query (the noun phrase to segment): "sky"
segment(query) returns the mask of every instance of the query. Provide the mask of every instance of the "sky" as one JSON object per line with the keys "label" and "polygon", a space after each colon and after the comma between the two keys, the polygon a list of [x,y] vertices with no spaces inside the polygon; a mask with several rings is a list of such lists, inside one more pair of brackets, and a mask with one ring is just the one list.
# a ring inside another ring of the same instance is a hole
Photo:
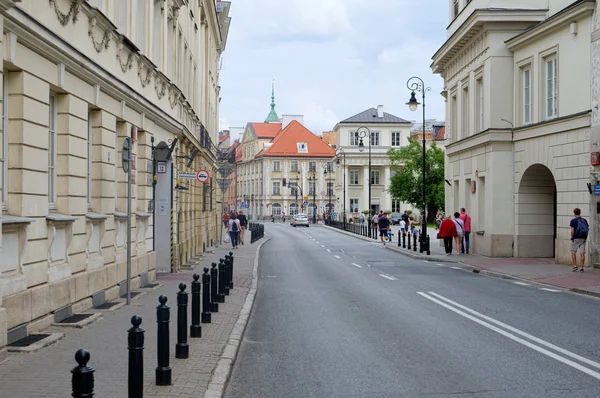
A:
{"label": "sky", "polygon": [[412,76],[420,76],[431,89],[426,96],[427,117],[444,121],[443,80],[430,72],[431,57],[445,41],[448,18],[448,0],[232,0],[230,15],[232,19],[226,49],[222,56],[220,77],[221,93],[220,128],[243,127],[249,122],[263,122],[270,111],[271,83],[275,82],[276,111],[280,117],[284,114],[304,115],[304,125],[316,134],[333,129],[336,123],[372,107],[384,104],[384,111],[408,120],[422,120],[421,112],[411,112],[405,104],[411,98],[406,82]]}

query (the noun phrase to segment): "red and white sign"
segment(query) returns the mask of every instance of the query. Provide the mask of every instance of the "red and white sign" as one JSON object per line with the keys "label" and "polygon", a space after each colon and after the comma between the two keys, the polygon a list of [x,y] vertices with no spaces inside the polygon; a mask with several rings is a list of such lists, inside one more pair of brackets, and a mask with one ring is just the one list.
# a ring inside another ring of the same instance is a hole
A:
{"label": "red and white sign", "polygon": [[196,178],[198,182],[205,183],[209,181],[210,175],[208,171],[206,170],[201,170],[196,173]]}

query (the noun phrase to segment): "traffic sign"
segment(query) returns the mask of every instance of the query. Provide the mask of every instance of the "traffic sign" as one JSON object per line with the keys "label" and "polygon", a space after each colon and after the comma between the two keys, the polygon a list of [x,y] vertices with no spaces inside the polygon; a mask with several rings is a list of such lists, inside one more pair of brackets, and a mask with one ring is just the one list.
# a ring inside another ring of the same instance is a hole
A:
{"label": "traffic sign", "polygon": [[304,196],[303,200],[304,198],[304,201],[308,201],[309,197],[308,196]]}
{"label": "traffic sign", "polygon": [[180,171],[179,173],[178,171],[178,178],[181,179],[196,179],[196,174],[198,173],[192,172],[184,172]]}
{"label": "traffic sign", "polygon": [[232,181],[232,179],[218,179],[217,181],[223,193],[225,193],[230,185]]}
{"label": "traffic sign", "polygon": [[218,171],[221,175],[222,178],[225,178],[229,176],[233,170],[228,164],[225,164],[219,168]]}
{"label": "traffic sign", "polygon": [[304,206],[307,206],[308,205],[308,201],[305,200],[303,203]]}
{"label": "traffic sign", "polygon": [[199,182],[204,183],[205,183],[209,180],[210,176],[209,172],[206,170],[201,170],[196,173],[196,178]]}

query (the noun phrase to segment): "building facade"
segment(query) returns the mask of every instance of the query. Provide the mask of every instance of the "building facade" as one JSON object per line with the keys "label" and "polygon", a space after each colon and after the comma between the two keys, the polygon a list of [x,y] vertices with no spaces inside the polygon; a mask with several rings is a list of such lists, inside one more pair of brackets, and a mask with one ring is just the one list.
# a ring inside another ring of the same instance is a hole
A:
{"label": "building facade", "polygon": [[[340,167],[336,172],[335,192],[337,197],[343,198],[346,189],[346,199],[345,208],[350,217],[358,218],[361,212],[369,212],[369,178],[371,178],[371,211],[377,213],[381,210],[396,212],[402,212],[413,207],[392,198],[388,191],[393,170],[388,154],[389,149],[408,145],[412,123],[396,116],[386,113],[381,105],[376,108],[371,108],[338,123],[334,129],[337,141],[336,148],[341,148],[345,153],[345,168],[343,164],[344,158],[340,158]],[[365,137],[363,142],[364,146],[362,153],[359,147],[360,139],[357,130],[362,127],[367,127],[371,133],[371,140]],[[371,151],[371,174],[369,177],[369,146]],[[344,186],[344,173],[347,186]]]}
{"label": "building facade", "polygon": [[[92,301],[112,300],[122,295],[126,277],[127,174],[121,168],[121,151],[125,137],[132,140],[132,160],[130,174],[132,183],[131,284],[134,289],[154,279],[156,271],[173,271],[192,256],[200,253],[216,238],[216,212],[211,210],[215,192],[208,180],[204,186],[175,179],[179,171],[215,170],[219,96],[218,63],[226,41],[229,24],[229,2],[169,0],[64,0],[36,1],[0,0],[0,25],[2,29],[2,125],[0,138],[2,227],[0,235],[0,350],[21,334],[39,331],[67,314],[82,312],[92,306]],[[156,162],[158,153],[167,154],[163,162]]]}
{"label": "building facade", "polygon": [[[446,188],[446,214],[465,207],[472,218],[472,252],[491,256],[552,257],[563,263],[570,262],[569,242],[570,238],[569,222],[573,208],[579,207],[587,218],[590,214],[590,192],[587,185],[590,180],[590,124],[591,46],[595,1],[549,0],[532,0],[527,2],[478,0],[453,0],[449,2],[450,23],[447,29],[447,40],[433,57],[432,70],[444,77],[446,105],[446,178],[453,186]],[[596,217],[591,217],[591,224],[596,226]],[[598,239],[595,233],[591,241]]]}

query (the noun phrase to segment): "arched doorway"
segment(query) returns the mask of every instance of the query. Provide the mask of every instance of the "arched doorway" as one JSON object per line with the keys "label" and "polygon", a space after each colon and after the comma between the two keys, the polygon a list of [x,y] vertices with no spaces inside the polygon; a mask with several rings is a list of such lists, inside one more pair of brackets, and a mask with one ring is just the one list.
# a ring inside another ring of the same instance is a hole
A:
{"label": "arched doorway", "polygon": [[298,211],[299,207],[297,203],[292,203],[290,206],[290,216],[294,216],[298,214]]}
{"label": "arched doorway", "polygon": [[556,253],[557,221],[557,195],[555,179],[550,169],[541,164],[533,164],[524,172],[519,185],[518,192],[515,198],[515,236],[514,253],[515,257],[543,257],[554,258]]}
{"label": "arched doorway", "polygon": [[275,216],[281,216],[282,214],[282,209],[281,204],[277,203],[275,203],[271,205],[272,211],[272,215]]}

